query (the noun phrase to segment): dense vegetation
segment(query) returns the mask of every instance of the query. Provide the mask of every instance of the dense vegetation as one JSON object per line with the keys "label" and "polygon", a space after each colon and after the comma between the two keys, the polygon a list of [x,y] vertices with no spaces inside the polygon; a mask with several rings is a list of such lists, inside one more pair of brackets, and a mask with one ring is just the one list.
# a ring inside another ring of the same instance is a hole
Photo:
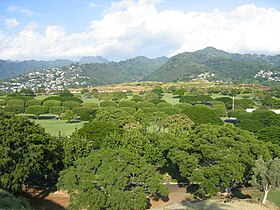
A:
{"label": "dense vegetation", "polygon": [[[94,90],[83,90],[83,95],[93,97],[94,101],[83,103],[85,99],[66,91],[57,92],[57,96],[48,96],[41,100],[33,96],[27,96],[23,93],[13,94],[1,98],[0,127],[0,188],[16,194],[21,192],[24,186],[49,186],[68,191],[71,199],[69,209],[149,209],[150,199],[168,199],[168,192],[163,180],[167,173],[173,180],[197,187],[195,195],[204,198],[208,198],[225,189],[242,185],[255,184],[264,189],[264,183],[271,183],[270,188],[279,186],[279,182],[274,180],[279,170],[280,145],[279,140],[280,115],[276,114],[268,109],[279,108],[278,88],[274,87],[269,91],[263,91],[256,86],[242,88],[237,86],[226,89],[213,86],[196,88],[190,84],[177,86],[169,85],[165,86],[154,86],[148,91],[138,94],[115,92],[98,93]],[[26,112],[38,119],[48,113],[71,122],[80,118],[89,121],[80,129],[76,129],[71,136],[55,136],[45,133],[44,129],[17,113]],[[234,124],[224,123],[221,119],[228,115],[235,118]],[[164,99],[167,93],[177,100],[176,104]],[[232,110],[232,94],[236,97],[235,110]],[[251,113],[246,113],[245,108],[259,108]],[[10,109],[16,105],[21,109]]]}

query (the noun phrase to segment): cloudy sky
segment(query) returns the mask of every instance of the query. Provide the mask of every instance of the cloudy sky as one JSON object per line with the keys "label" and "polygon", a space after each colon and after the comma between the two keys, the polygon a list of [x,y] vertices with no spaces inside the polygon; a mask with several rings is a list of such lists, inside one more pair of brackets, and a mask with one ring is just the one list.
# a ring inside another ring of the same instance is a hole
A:
{"label": "cloudy sky", "polygon": [[0,59],[20,60],[35,59],[50,60],[60,58],[78,59],[83,56],[102,56],[108,59],[117,61],[141,55],[152,58],[160,56],[171,56],[181,52],[198,50],[210,46],[230,52],[247,53],[280,54],[280,0],[117,0],[113,1],[105,0],[0,0]]}

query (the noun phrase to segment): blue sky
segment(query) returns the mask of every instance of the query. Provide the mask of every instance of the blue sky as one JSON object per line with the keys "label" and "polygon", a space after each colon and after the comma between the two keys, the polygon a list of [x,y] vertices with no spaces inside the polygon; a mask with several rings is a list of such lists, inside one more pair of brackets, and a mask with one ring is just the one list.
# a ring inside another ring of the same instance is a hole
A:
{"label": "blue sky", "polygon": [[0,59],[22,60],[31,59],[41,59],[46,60],[60,58],[78,59],[83,56],[95,56],[100,55],[111,60],[119,60],[142,55],[150,57],[171,56],[181,52],[198,50],[208,46],[212,46],[226,51],[244,53],[280,54],[280,45],[278,40],[280,36],[280,0],[118,0],[112,1],[104,0],[0,0]]}

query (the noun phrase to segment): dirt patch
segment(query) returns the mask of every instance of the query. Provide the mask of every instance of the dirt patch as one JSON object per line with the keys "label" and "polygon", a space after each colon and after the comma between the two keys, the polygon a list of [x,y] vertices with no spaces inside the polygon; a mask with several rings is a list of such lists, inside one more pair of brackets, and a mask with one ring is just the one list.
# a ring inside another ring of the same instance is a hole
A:
{"label": "dirt patch", "polygon": [[29,200],[32,207],[37,210],[64,210],[68,207],[69,203],[69,197],[67,193],[63,191],[56,191],[52,189],[47,189],[29,188],[25,188],[24,191],[23,196],[27,198]]}

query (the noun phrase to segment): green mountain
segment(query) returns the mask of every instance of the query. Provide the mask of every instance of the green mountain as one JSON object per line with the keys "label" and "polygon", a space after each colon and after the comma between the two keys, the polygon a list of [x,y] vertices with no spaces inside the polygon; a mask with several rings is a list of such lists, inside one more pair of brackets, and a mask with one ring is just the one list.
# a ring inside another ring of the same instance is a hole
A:
{"label": "green mountain", "polygon": [[272,56],[244,54],[230,53],[210,47],[193,52],[187,52],[176,55],[172,57],[161,67],[156,71],[144,78],[146,80],[165,81],[186,81],[196,79],[205,79],[215,81],[219,80],[221,81],[244,82],[259,82],[263,83],[267,80],[271,80],[271,82],[275,82],[279,81],[280,67],[280,55]]}
{"label": "green mountain", "polygon": [[24,61],[16,61],[0,60],[0,80],[6,79],[15,76],[37,69],[44,69],[54,67],[59,67],[69,65],[75,61],[59,59],[58,60],[50,61],[38,61],[34,60]]}
{"label": "green mountain", "polygon": [[77,63],[67,66],[50,68],[42,70],[36,70],[17,76],[13,78],[4,80],[0,85],[0,89],[8,91],[16,91],[23,88],[40,89],[54,89],[73,88],[93,86],[121,83],[143,80],[143,78],[161,67],[169,58],[163,57],[151,59],[141,56],[119,62],[99,63],[91,63],[81,64]]}

